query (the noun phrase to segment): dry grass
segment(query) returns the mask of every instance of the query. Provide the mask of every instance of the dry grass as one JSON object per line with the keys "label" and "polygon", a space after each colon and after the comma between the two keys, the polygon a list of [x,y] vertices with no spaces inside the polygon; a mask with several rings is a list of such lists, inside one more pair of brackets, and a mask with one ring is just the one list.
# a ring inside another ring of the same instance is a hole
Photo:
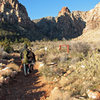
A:
{"label": "dry grass", "polygon": [[99,63],[100,59],[100,54],[98,52],[94,51],[94,52],[91,53],[93,54],[88,55],[87,58],[80,62],[80,61],[75,64],[73,68],[72,66],[70,69],[74,69],[74,73],[73,71],[70,75],[69,74],[66,78],[69,80],[68,83],[66,82],[65,86],[68,92],[69,90],[72,94],[73,95],[82,95],[80,96],[85,95],[86,97],[86,93],[87,89],[93,90],[96,89],[98,90],[100,88],[98,88],[100,85],[100,73],[99,75],[100,71],[100,66],[99,68],[100,64],[100,61]]}
{"label": "dry grass", "polygon": [[[66,41],[50,42],[39,42],[39,40],[36,44],[35,42],[32,44],[36,45],[34,49],[35,52],[38,57],[41,57],[38,60],[41,58],[41,60],[44,64],[44,65],[40,71],[40,72],[46,79],[50,81],[54,81],[57,80],[56,83],[56,84],[60,83],[58,81],[62,82],[59,80],[62,79],[62,76],[66,77],[66,81],[65,83],[63,79],[64,86],[61,86],[64,88],[65,92],[66,90],[70,92],[72,96],[79,95],[83,96],[83,95],[87,96],[86,91],[88,89],[97,89],[97,88],[100,84],[99,85],[100,79],[100,74],[99,76],[100,70],[98,69],[100,65],[99,60],[100,62],[100,56],[98,51],[99,47],[97,43],[95,44],[94,42],[93,44],[86,42],[79,41],[78,43],[76,40],[76,42],[72,40],[73,41],[69,41],[66,43]],[[67,52],[66,48],[62,48],[60,51],[58,46],[62,44],[68,44],[70,45],[70,51],[68,55]],[[68,70],[69,71],[71,71],[71,73],[67,75]],[[48,48],[45,52],[44,48],[46,47]],[[42,46],[42,52],[39,51],[41,48]],[[44,56],[39,56],[42,55]],[[39,48],[40,46],[40,49]],[[39,49],[36,49],[37,48]],[[65,75],[67,76],[64,76]]]}
{"label": "dry grass", "polygon": [[[99,64],[100,59],[100,55],[99,54],[100,50],[97,49],[100,49],[99,43],[99,39],[98,38],[96,42],[93,42],[96,40],[91,41],[93,40],[89,37],[91,35],[87,36],[88,39],[85,39],[86,37],[83,37],[77,40],[67,41],[63,40],[65,41],[40,41],[32,42],[33,47],[32,48],[33,52],[36,54],[37,60],[37,61],[42,62],[44,63],[43,67],[41,67],[39,71],[40,71],[41,75],[43,75],[46,79],[50,81],[54,81],[54,83],[57,79],[56,84],[59,84],[59,82],[64,83],[62,86],[62,88],[66,91],[70,91],[71,95],[75,96],[76,95],[81,95],[81,96],[85,95],[85,96],[87,95],[86,92],[87,89],[96,89],[100,86],[99,81],[100,83],[100,77],[99,72],[100,74],[100,67],[99,69],[100,63]],[[70,49],[69,54],[67,54],[67,48],[65,47],[60,50],[59,49],[59,45],[63,45],[61,44],[65,44],[68,45],[69,43]],[[66,73],[69,72],[71,71],[70,75]],[[46,50],[45,51],[45,46],[48,49]],[[94,40],[95,38],[95,36],[93,35]],[[92,35],[94,33],[90,34]],[[64,77],[64,79],[61,78]],[[98,32],[97,34],[99,35]]]}

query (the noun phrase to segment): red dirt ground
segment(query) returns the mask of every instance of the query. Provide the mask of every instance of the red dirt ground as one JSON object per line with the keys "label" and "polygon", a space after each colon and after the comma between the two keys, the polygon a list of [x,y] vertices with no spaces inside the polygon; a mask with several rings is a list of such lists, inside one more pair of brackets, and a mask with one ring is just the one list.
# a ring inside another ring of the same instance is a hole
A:
{"label": "red dirt ground", "polygon": [[[33,72],[32,73],[25,77],[23,73],[23,72],[18,73],[18,74],[15,78],[10,80],[9,84],[5,85],[4,86],[5,91],[6,91],[3,97],[2,96],[2,100],[46,100],[46,98],[50,95],[51,89],[52,91],[53,86],[44,81],[43,77],[41,76],[40,75],[38,71],[38,65],[36,65]],[[17,61],[16,62],[17,64]]]}

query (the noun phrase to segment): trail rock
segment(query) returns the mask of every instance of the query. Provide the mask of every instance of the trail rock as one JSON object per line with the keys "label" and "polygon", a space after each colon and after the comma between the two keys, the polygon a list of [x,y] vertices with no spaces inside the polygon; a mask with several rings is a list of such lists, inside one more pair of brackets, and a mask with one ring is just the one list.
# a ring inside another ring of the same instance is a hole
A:
{"label": "trail rock", "polygon": [[47,99],[50,100],[73,100],[75,99],[71,98],[69,93],[65,91],[65,92],[57,87],[55,87],[51,92],[51,94],[49,98]]}

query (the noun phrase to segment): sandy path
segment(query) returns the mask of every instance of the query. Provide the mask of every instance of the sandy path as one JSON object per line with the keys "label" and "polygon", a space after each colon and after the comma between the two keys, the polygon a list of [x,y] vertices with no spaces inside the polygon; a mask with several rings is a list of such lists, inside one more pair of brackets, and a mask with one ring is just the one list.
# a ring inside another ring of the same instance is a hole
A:
{"label": "sandy path", "polygon": [[38,70],[38,66],[35,66],[34,71],[32,73],[25,77],[23,73],[24,72],[21,72],[13,79],[9,82],[9,84],[4,86],[5,92],[6,90],[4,97],[2,97],[2,100],[46,100],[46,96],[47,98],[50,94],[51,88],[52,90],[52,85],[51,85],[44,81],[43,77],[40,76]]}

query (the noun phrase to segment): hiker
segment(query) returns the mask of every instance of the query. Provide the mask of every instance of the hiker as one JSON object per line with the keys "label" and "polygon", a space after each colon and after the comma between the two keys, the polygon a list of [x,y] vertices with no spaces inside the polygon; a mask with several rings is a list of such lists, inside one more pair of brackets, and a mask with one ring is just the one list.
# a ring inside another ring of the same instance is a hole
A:
{"label": "hiker", "polygon": [[[24,74],[25,76],[30,73],[30,71],[34,70],[33,69],[33,66],[35,63],[36,62],[35,55],[32,51],[28,49],[28,45],[26,44],[25,43],[23,50],[21,52],[20,56],[22,61],[22,65],[24,70]],[[32,67],[29,66],[30,64],[31,66]]]}
{"label": "hiker", "polygon": [[33,67],[36,61],[35,56],[35,55],[32,51],[30,47],[30,51],[28,57],[28,62],[30,65],[30,71],[34,70],[33,69]]}

